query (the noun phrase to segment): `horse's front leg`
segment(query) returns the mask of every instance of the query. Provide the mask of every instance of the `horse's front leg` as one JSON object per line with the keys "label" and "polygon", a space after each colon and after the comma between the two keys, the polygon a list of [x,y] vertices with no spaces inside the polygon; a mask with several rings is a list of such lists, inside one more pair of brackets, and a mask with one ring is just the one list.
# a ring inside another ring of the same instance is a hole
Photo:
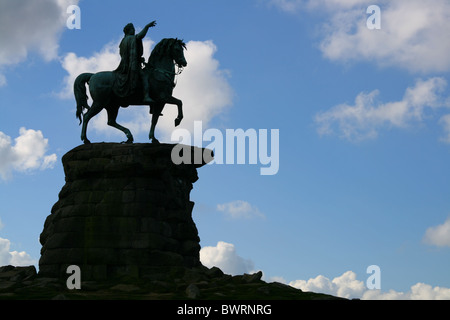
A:
{"label": "horse's front leg", "polygon": [[183,118],[183,116],[182,101],[174,97],[170,97],[167,101],[166,103],[173,104],[177,105],[178,111],[178,115],[176,119],[175,120],[175,127],[179,125],[181,122]]}

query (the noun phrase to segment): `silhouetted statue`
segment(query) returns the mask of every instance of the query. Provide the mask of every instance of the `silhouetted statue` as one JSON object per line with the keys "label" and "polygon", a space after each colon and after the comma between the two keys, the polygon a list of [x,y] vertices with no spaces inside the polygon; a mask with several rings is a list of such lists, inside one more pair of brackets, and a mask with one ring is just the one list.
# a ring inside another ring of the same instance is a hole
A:
{"label": "silhouetted statue", "polygon": [[150,104],[152,101],[149,95],[149,88],[147,76],[147,73],[144,73],[141,66],[145,60],[143,57],[143,49],[142,40],[146,35],[150,27],[154,27],[157,23],[154,21],[145,26],[145,27],[139,34],[135,35],[135,29],[132,23],[127,24],[123,30],[125,35],[121,42],[119,47],[120,51],[121,61],[118,67],[115,71],[116,75],[115,81],[113,88],[115,94],[120,97],[127,97],[132,95],[140,88],[142,88],[144,97],[143,102]]}
{"label": "silhouetted statue", "polygon": [[[159,143],[154,134],[157,122],[166,103],[177,105],[179,114],[175,120],[175,126],[179,125],[183,117],[182,101],[172,96],[175,76],[180,73],[175,73],[175,64],[181,69],[187,65],[184,55],[185,43],[180,39],[163,39],[154,48],[148,60],[142,69],[142,40],[145,36],[149,28],[154,26],[157,22],[150,22],[138,35],[134,35],[134,27],[129,23],[124,29],[125,35],[120,45],[121,63],[115,71],[105,71],[94,74],[90,73],[83,73],[76,78],[74,85],[74,92],[77,104],[76,117],[83,123],[81,137],[83,143],[90,143],[87,137],[87,126],[90,119],[99,113],[102,109],[106,109],[108,114],[108,124],[124,132],[127,137],[126,143],[132,143],[134,139],[130,131],[116,122],[119,108],[134,105],[149,105],[152,118],[149,138],[154,143]],[[91,107],[87,104],[86,84],[89,84],[89,89],[93,102]],[[83,114],[84,108],[88,111]]]}

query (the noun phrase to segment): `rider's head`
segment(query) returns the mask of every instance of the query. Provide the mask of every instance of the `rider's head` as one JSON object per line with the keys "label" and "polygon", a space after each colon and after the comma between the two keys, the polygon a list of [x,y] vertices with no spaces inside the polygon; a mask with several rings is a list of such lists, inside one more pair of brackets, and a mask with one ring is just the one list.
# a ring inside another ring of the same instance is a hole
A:
{"label": "rider's head", "polygon": [[126,25],[123,30],[125,35],[134,35],[135,33],[135,29],[133,24],[131,23],[130,23]]}

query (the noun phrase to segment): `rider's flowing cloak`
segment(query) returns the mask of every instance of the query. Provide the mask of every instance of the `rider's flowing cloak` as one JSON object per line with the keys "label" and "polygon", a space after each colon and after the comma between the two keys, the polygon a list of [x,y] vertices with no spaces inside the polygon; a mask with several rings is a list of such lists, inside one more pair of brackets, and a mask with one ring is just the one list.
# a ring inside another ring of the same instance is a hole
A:
{"label": "rider's flowing cloak", "polygon": [[114,72],[115,76],[113,88],[115,94],[120,97],[126,97],[135,93],[140,83],[140,73],[142,72],[141,65],[141,58],[143,54],[143,49],[142,40],[134,35],[126,35],[122,40],[119,46],[120,50],[121,61],[118,67]]}

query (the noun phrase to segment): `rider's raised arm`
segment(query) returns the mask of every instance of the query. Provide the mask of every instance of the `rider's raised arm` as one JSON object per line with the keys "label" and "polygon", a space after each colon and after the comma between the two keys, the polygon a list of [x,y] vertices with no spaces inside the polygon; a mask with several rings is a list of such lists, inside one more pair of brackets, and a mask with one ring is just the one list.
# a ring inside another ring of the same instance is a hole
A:
{"label": "rider's raised arm", "polygon": [[145,37],[148,31],[148,30],[150,27],[154,27],[156,25],[156,21],[152,21],[152,22],[146,25],[143,30],[136,35],[137,38],[142,39]]}

